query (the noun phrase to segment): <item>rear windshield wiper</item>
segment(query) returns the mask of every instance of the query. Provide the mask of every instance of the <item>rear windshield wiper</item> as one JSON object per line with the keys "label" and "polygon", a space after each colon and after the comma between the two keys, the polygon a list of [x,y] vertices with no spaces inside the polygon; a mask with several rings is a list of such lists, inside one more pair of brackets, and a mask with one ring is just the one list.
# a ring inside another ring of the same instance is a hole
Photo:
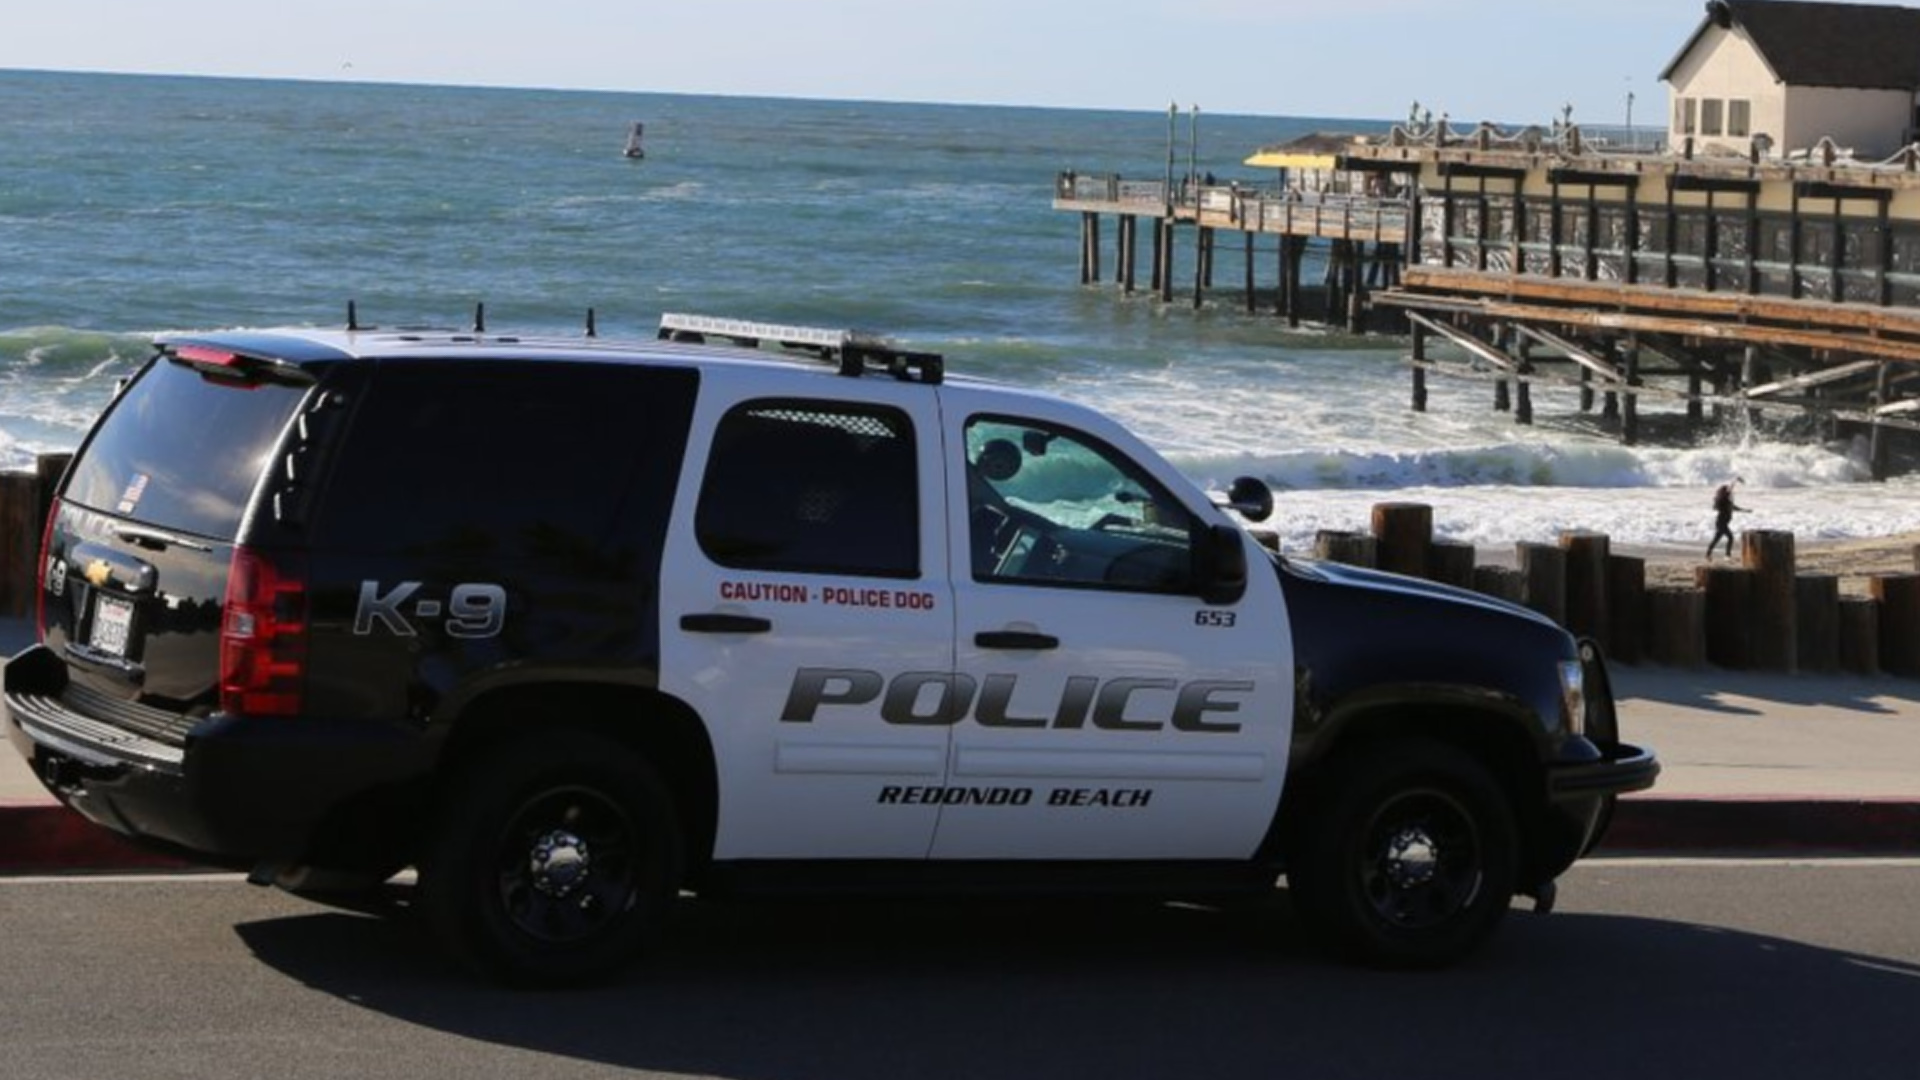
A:
{"label": "rear windshield wiper", "polygon": [[200,552],[211,552],[213,547],[171,532],[144,526],[121,524],[112,529],[115,536],[123,541],[154,550],[163,550],[169,547],[177,546]]}

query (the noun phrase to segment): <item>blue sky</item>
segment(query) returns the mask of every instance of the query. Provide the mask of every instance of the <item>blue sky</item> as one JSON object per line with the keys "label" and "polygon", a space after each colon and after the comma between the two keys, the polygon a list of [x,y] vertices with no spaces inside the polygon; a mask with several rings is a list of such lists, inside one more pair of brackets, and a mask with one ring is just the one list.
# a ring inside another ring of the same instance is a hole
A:
{"label": "blue sky", "polygon": [[1413,101],[1463,122],[1545,123],[1570,103],[1576,122],[1620,124],[1631,92],[1636,124],[1660,124],[1665,116],[1666,89],[1657,76],[1704,16],[1703,0],[982,0],[683,0],[669,5],[647,0],[267,0],[20,0],[0,21],[0,68],[100,71],[1134,109],[1178,105],[1225,113],[1382,119],[1404,116]]}

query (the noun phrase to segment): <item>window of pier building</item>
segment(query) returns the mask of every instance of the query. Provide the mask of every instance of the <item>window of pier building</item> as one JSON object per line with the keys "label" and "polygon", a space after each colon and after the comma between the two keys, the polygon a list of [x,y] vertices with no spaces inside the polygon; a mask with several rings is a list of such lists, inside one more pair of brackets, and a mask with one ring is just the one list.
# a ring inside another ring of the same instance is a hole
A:
{"label": "window of pier building", "polygon": [[1726,134],[1730,137],[1747,137],[1751,135],[1751,102],[1744,99],[1732,99],[1727,102],[1727,117]]}
{"label": "window of pier building", "polygon": [[1677,98],[1675,102],[1675,111],[1674,126],[1682,136],[1696,134],[1696,100],[1691,98]]}
{"label": "window of pier building", "polygon": [[1723,100],[1708,98],[1700,101],[1700,134],[1707,136],[1720,136],[1723,132]]}

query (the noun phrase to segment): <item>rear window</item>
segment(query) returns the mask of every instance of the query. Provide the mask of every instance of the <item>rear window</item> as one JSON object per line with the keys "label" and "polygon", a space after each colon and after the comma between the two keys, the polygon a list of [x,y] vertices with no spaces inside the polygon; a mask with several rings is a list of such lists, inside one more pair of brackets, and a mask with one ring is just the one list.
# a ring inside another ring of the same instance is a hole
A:
{"label": "rear window", "polygon": [[235,538],[248,500],[288,421],[310,388],[277,382],[235,382],[208,377],[185,365],[159,359],[131,384],[102,421],[75,466],[64,498],[89,508],[171,530],[225,541]]}
{"label": "rear window", "polygon": [[343,443],[315,529],[315,546],[340,551],[378,550],[444,558],[464,554],[494,560],[563,561],[594,549],[630,500],[639,500],[650,538],[664,535],[698,380],[692,371],[613,364],[575,364],[499,359],[479,362],[431,361],[385,365],[355,415],[351,436]]}

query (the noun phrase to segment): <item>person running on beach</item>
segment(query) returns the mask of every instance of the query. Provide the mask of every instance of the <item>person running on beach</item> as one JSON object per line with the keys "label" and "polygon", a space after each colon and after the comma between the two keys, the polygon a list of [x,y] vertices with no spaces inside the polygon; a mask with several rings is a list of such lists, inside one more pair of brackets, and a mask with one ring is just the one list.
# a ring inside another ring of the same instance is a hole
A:
{"label": "person running on beach", "polygon": [[1719,486],[1713,495],[1713,507],[1716,517],[1715,533],[1708,546],[1707,557],[1710,561],[1721,538],[1725,536],[1728,558],[1733,557],[1734,539],[1730,526],[1732,515],[1736,512],[1748,512],[1747,508],[1738,507],[1735,503],[1733,488],[1744,481],[1737,476],[1730,481]]}

